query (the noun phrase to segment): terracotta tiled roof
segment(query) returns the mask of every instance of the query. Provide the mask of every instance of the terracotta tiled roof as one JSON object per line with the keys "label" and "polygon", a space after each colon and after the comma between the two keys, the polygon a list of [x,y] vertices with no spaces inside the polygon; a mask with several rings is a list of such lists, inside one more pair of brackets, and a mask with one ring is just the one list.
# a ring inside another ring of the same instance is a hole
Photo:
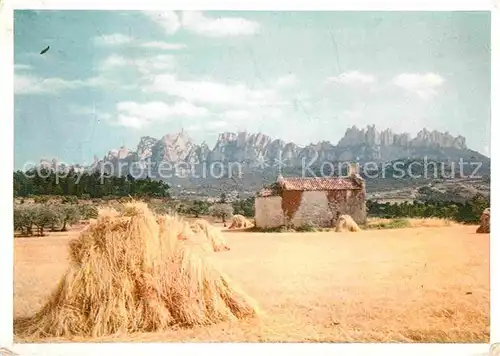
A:
{"label": "terracotta tiled roof", "polygon": [[258,194],[258,196],[264,197],[268,197],[273,195],[273,191],[271,189],[267,189],[263,188],[265,189],[260,190]]}
{"label": "terracotta tiled roof", "polygon": [[314,191],[327,190],[341,190],[362,189],[362,179],[356,180],[358,179],[336,177],[326,178],[310,178],[292,177],[283,178],[279,177],[278,182],[284,190]]}

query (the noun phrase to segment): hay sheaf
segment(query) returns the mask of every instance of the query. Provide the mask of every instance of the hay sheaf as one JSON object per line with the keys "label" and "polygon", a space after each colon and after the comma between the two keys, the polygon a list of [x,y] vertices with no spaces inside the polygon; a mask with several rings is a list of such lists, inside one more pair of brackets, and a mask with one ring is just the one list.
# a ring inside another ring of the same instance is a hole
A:
{"label": "hay sheaf", "polygon": [[340,215],[338,219],[336,224],[336,228],[335,231],[338,232],[357,232],[361,231],[361,230],[356,223],[352,218],[350,215]]}
{"label": "hay sheaf", "polygon": [[212,225],[204,219],[197,219],[191,224],[191,228],[193,232],[203,234],[210,243],[214,252],[226,251],[230,250],[229,246],[226,243],[222,235],[221,230],[216,227]]}
{"label": "hay sheaf", "polygon": [[480,219],[480,225],[476,231],[478,233],[490,233],[490,208],[486,208],[483,212]]}
{"label": "hay sheaf", "polygon": [[103,217],[118,217],[122,214],[120,212],[113,207],[105,206],[103,206],[98,208],[98,216]]}
{"label": "hay sheaf", "polygon": [[253,225],[247,218],[241,215],[237,214],[232,216],[230,228],[228,229],[245,228],[251,228]]}
{"label": "hay sheaf", "polygon": [[133,203],[126,206],[125,212],[121,217],[102,216],[70,244],[71,265],[48,301],[38,313],[16,325],[16,335],[27,338],[60,337],[97,337],[119,333],[148,332],[162,331],[175,326],[209,325],[217,322],[258,316],[258,309],[255,302],[235,287],[228,277],[213,266],[208,257],[198,245],[188,240],[178,239],[186,230],[186,225],[176,218],[166,217],[157,219],[144,205]]}

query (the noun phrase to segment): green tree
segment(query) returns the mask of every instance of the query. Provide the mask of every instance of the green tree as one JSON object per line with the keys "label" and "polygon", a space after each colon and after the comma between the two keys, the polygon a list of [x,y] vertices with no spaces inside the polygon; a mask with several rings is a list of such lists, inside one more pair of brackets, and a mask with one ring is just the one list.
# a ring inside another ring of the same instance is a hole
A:
{"label": "green tree", "polygon": [[74,224],[80,220],[81,218],[80,210],[77,206],[73,205],[63,205],[59,206],[59,212],[62,222],[62,226],[61,231],[67,231],[67,227],[68,223],[70,225]]}
{"label": "green tree", "polygon": [[14,208],[13,221],[14,219],[14,230],[20,232],[22,235],[29,236],[33,235],[33,229],[35,218],[35,210],[33,205],[15,205]]}
{"label": "green tree", "polygon": [[49,195],[71,196],[93,198],[101,198],[105,196],[130,196],[147,198],[150,197],[169,197],[168,190],[170,188],[166,182],[159,180],[153,180],[148,177],[144,179],[134,179],[131,175],[118,177],[105,175],[97,170],[90,172],[77,173],[72,169],[64,176],[60,175],[58,176],[55,172],[44,169],[34,169],[24,172],[20,171],[14,172],[14,180],[13,184],[14,192],[14,196],[18,197]]}
{"label": "green tree", "polygon": [[254,217],[255,213],[254,205],[255,199],[254,197],[248,197],[250,198],[234,201],[232,204],[234,212],[234,214],[237,214],[242,215],[246,217]]}
{"label": "green tree", "polygon": [[233,208],[230,204],[224,203],[215,203],[210,209],[210,213],[213,217],[220,218],[224,224],[225,222],[226,224],[226,220],[230,218],[233,214]]}
{"label": "green tree", "polygon": [[476,194],[471,200],[471,205],[473,217],[475,221],[479,222],[481,216],[485,209],[489,207],[489,202],[487,198],[480,194]]}
{"label": "green tree", "polygon": [[209,213],[209,205],[206,201],[196,200],[191,203],[191,204],[188,209],[188,213],[193,215],[198,218],[201,215],[205,215]]}
{"label": "green tree", "polygon": [[46,204],[41,204],[36,207],[34,213],[34,219],[33,223],[37,228],[39,236],[44,236],[44,230],[47,228],[56,226],[61,224],[62,220],[62,217],[58,209],[50,208]]}

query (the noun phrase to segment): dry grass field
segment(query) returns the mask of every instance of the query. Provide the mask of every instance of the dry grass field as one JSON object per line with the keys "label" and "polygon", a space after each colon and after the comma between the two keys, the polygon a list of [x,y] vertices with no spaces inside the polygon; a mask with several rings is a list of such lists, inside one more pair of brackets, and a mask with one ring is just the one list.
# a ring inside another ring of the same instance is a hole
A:
{"label": "dry grass field", "polygon": [[[224,231],[224,237],[232,250],[213,254],[214,261],[251,296],[258,301],[265,314],[258,320],[241,321],[191,329],[178,329],[163,333],[121,335],[97,339],[75,339],[71,341],[216,342],[474,342],[489,342],[489,234],[475,234],[476,226],[448,226],[364,231],[357,233],[316,232],[312,233],[255,233],[236,231]],[[41,238],[15,238],[14,295],[14,318],[30,316],[41,307],[68,267],[67,244],[79,231],[57,233]],[[37,341],[65,341],[58,338]],[[16,338],[16,342],[31,341]]]}

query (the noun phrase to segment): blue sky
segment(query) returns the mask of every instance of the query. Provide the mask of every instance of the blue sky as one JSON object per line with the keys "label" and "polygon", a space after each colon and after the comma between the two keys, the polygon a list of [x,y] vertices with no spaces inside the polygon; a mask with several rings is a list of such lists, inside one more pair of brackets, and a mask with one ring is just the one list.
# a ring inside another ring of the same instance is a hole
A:
{"label": "blue sky", "polygon": [[[56,158],[67,163],[89,163],[95,155],[102,157],[108,150],[122,146],[135,149],[140,137],[148,135],[158,138],[183,129],[198,143],[205,141],[212,146],[220,132],[237,131],[260,132],[302,145],[323,140],[338,141],[349,126],[374,124],[379,128],[415,134],[424,127],[466,136],[469,147],[489,155],[490,137],[490,17],[488,13],[432,12],[216,12],[18,11],[14,14],[15,78],[15,166],[20,169],[26,161],[36,162],[41,158]],[[51,49],[43,56],[38,53],[49,44]]]}

